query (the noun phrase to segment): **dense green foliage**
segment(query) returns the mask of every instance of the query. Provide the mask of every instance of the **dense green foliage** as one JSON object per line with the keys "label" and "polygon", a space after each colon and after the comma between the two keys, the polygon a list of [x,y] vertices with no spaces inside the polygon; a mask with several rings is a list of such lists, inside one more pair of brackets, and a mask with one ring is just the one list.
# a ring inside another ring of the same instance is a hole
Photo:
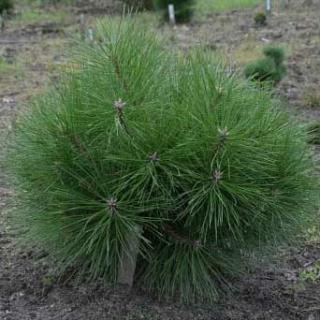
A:
{"label": "dense green foliage", "polygon": [[10,11],[13,7],[13,1],[11,0],[0,0],[0,14],[4,14],[2,13],[6,11],[6,12]]}
{"label": "dense green foliage", "polygon": [[283,64],[285,56],[284,49],[277,47],[268,46],[264,48],[263,52],[266,57],[272,59],[275,63],[277,67],[279,67]]}
{"label": "dense green foliage", "polygon": [[114,283],[117,279],[122,253],[128,251],[130,236],[140,237],[140,243],[136,274],[137,283],[161,296],[177,296],[184,300],[210,300],[216,297],[217,289],[227,276],[235,274],[241,266],[241,251],[288,236],[299,227],[303,227],[308,215],[313,186],[312,165],[304,131],[278,107],[271,94],[249,86],[234,75],[229,75],[205,53],[195,52],[185,57],[166,53],[156,37],[133,23],[123,21],[119,24],[103,23],[98,26],[96,43],[80,44],[74,64],[74,71],[67,75],[58,88],[36,100],[28,111],[18,119],[9,148],[8,163],[15,192],[15,207],[17,219],[35,242],[55,254],[61,267],[76,266],[91,278],[104,277]]}
{"label": "dense green foliage", "polygon": [[252,63],[247,65],[245,69],[245,76],[250,79],[255,81],[262,82],[268,82],[274,85],[280,82],[286,73],[286,68],[283,63],[285,55],[283,48],[271,47],[272,46],[264,48],[264,52],[265,58],[256,61]]}
{"label": "dense green foliage", "polygon": [[155,6],[157,8],[164,11],[164,15],[166,20],[168,20],[168,6],[169,4],[173,4],[175,9],[175,14],[176,22],[179,23],[185,23],[190,21],[194,13],[194,0],[154,0]]}
{"label": "dense green foliage", "polygon": [[258,12],[254,17],[254,19],[256,26],[265,26],[267,23],[267,17],[265,13],[263,12]]}

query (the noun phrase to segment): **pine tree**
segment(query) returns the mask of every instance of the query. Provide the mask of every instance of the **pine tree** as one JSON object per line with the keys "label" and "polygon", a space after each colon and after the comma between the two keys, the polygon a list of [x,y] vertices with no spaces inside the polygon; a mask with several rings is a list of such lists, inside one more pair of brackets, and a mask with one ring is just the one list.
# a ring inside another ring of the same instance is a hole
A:
{"label": "pine tree", "polygon": [[281,111],[272,95],[248,85],[235,75],[230,76],[205,53],[198,51],[184,57],[167,53],[155,35],[143,29],[133,22],[99,23],[96,42],[79,46],[73,65],[75,70],[65,75],[57,88],[36,99],[25,114],[19,117],[9,146],[8,165],[15,192],[15,218],[28,232],[29,238],[55,256],[59,267],[75,266],[83,274],[92,278],[102,277],[116,283],[123,253],[130,254],[130,239],[132,235],[140,240],[135,279],[137,284],[163,297],[179,297],[184,301],[214,300],[220,287],[230,275],[237,274],[242,263],[241,251],[284,238],[304,227],[311,211],[314,182],[312,177],[313,167],[304,131],[287,115]]}

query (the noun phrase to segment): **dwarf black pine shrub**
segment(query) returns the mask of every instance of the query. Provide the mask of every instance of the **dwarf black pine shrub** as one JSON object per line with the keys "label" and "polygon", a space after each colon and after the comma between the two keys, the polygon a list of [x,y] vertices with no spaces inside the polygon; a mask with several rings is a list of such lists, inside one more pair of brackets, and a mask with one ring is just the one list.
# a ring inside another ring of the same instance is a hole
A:
{"label": "dwarf black pine shrub", "polygon": [[245,76],[250,79],[256,81],[260,83],[264,82],[268,82],[274,85],[280,82],[286,73],[286,68],[283,63],[285,55],[283,49],[281,48],[269,46],[269,47],[264,48],[263,52],[265,56],[265,58],[256,61],[247,65],[245,69]]}
{"label": "dwarf black pine shrub", "polygon": [[16,220],[21,223],[29,237],[54,255],[62,269],[73,265],[86,276],[93,278],[103,277],[114,284],[118,279],[123,253],[130,255],[130,239],[134,237],[140,239],[135,278],[137,284],[163,297],[180,297],[183,301],[215,299],[219,287],[228,277],[239,271],[242,260],[240,253],[249,248],[254,248],[289,235],[304,226],[308,216],[313,187],[312,166],[304,132],[277,106],[271,94],[249,86],[235,75],[230,76],[205,53],[195,52],[185,57],[167,53],[153,34],[149,33],[134,23],[122,21],[121,23],[101,23],[97,29],[97,42],[80,45],[73,65],[75,69],[65,76],[58,88],[35,100],[27,111],[18,118],[9,148],[8,165],[14,189]]}
{"label": "dwarf black pine shrub", "polygon": [[176,22],[179,23],[186,23],[190,21],[194,13],[194,0],[154,0],[154,3],[155,7],[163,11],[164,13],[165,20],[169,20],[168,10],[168,6],[169,4],[173,4],[175,9],[175,14]]}

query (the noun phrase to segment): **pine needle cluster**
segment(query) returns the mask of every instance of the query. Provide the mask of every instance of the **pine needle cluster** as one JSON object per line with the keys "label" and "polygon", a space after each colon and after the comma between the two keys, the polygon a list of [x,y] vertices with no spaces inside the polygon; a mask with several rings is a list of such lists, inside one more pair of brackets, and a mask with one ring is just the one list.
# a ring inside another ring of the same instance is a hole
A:
{"label": "pine needle cluster", "polygon": [[302,227],[308,215],[314,182],[312,178],[312,164],[305,134],[277,105],[271,94],[249,86],[237,76],[228,74],[205,53],[197,51],[184,56],[167,53],[155,35],[146,31],[134,22],[123,21],[119,23],[105,22],[98,24],[97,38],[94,43],[80,45],[73,64],[74,70],[65,75],[59,86],[47,94],[35,100],[26,113],[18,118],[9,148],[8,163],[15,192],[15,214],[32,239],[56,256],[61,267],[75,266],[86,275],[95,278],[103,277],[113,283],[117,282],[123,252],[130,254],[130,241],[132,234],[140,239],[135,279],[137,284],[163,297],[179,297],[185,301],[213,300],[217,295],[218,289],[228,276],[236,274],[241,264],[240,253],[247,248],[258,247],[264,243],[286,237],[297,227]]}

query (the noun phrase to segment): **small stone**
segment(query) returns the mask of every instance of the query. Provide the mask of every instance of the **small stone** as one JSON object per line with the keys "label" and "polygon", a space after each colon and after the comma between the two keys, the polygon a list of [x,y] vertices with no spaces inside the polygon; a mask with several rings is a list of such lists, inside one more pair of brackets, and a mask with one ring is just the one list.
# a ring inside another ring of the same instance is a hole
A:
{"label": "small stone", "polygon": [[9,97],[5,97],[2,99],[3,103],[9,103],[7,104],[12,103],[15,101],[11,98]]}

